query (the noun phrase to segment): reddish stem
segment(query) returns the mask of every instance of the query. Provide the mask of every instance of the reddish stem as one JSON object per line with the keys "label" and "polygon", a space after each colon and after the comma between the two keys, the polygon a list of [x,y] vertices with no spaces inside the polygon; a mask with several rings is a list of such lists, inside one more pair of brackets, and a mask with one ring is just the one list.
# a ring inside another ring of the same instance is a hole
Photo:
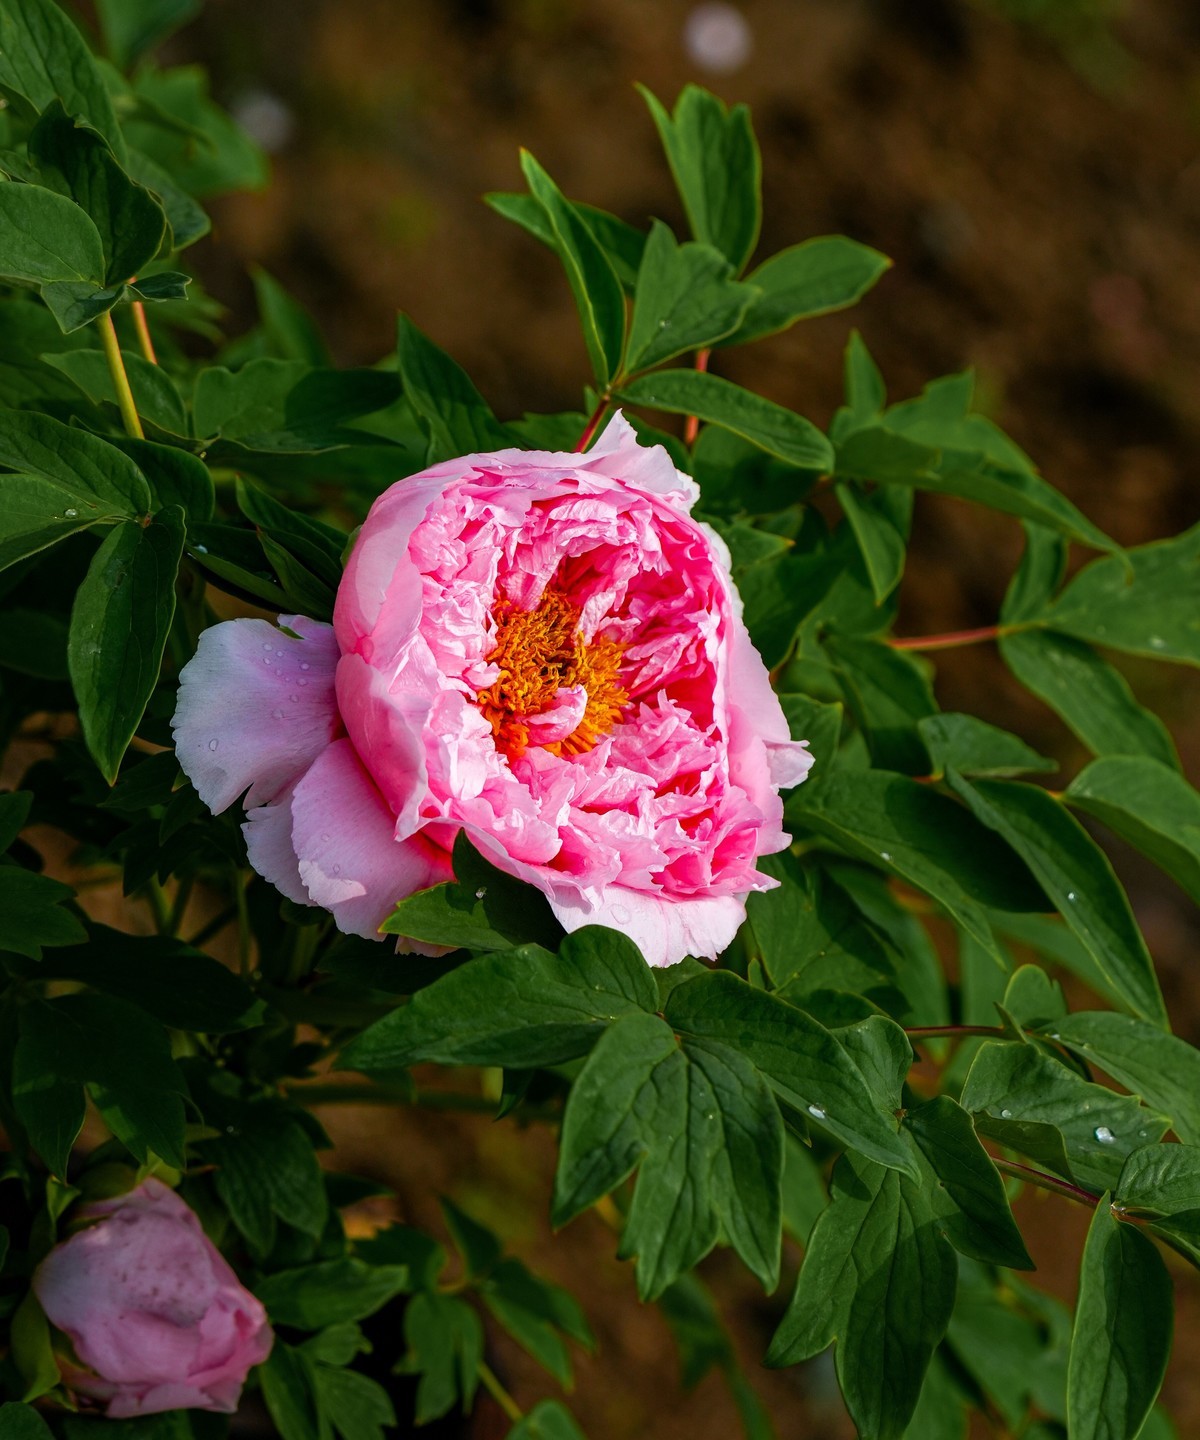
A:
{"label": "reddish stem", "polygon": [[133,301],[131,306],[135,328],[143,355],[151,363],[157,365],[158,361],[150,332],[143,302],[139,301]]}
{"label": "reddish stem", "polygon": [[1095,1210],[1100,1198],[1090,1192],[1061,1179],[1018,1162],[1011,1161],[994,1156],[990,1157],[999,1170],[1005,1171],[1034,1185],[1073,1200]]}
{"label": "reddish stem", "polygon": [[610,403],[610,396],[606,393],[600,400],[588,420],[580,439],[575,448],[576,454],[585,451],[591,442]]}
{"label": "reddish stem", "polygon": [[[684,443],[689,447],[693,445],[697,438],[699,426],[699,417],[690,414],[686,420],[684,434]],[[696,353],[694,364],[694,369],[699,373],[706,373],[711,353],[711,348],[703,348]]]}
{"label": "reddish stem", "polygon": [[995,639],[1008,632],[1010,627],[993,625],[979,628],[946,633],[938,635],[901,638],[893,638],[887,643],[895,649],[923,651],[947,649],[979,643]]}
{"label": "reddish stem", "polygon": [[944,1025],[906,1028],[905,1033],[910,1039],[918,1039],[947,1036],[952,1037],[975,1036],[1002,1036],[1006,1033],[1001,1027],[976,1025]]}

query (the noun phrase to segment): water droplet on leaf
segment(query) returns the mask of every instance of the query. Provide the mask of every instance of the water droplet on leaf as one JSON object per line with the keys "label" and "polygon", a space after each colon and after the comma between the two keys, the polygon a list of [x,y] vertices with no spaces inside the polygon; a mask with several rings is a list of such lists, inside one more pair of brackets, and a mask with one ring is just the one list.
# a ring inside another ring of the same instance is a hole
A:
{"label": "water droplet on leaf", "polygon": [[1115,1138],[1113,1132],[1107,1126],[1097,1126],[1094,1132],[1094,1136],[1097,1142],[1104,1144],[1109,1144],[1114,1143]]}

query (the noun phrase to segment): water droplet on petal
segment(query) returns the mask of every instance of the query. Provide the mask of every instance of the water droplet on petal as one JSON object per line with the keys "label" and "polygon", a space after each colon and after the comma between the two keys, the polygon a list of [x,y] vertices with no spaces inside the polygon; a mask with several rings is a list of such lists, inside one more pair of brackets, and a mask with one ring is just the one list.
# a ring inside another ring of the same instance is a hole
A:
{"label": "water droplet on petal", "polygon": [[311,667],[308,662],[301,662],[300,669],[303,671],[308,671]]}
{"label": "water droplet on petal", "polygon": [[824,1107],[814,1103],[807,1106],[808,1113],[817,1120],[823,1120],[826,1116],[826,1111]]}
{"label": "water droplet on petal", "polygon": [[266,642],[263,646],[264,650],[269,652],[274,648],[272,642]]}
{"label": "water droplet on petal", "polygon": [[284,658],[284,653],[281,649],[277,649],[275,652],[276,657],[280,658]]}
{"label": "water droplet on petal", "polygon": [[214,738],[208,742],[208,749],[214,753],[219,748],[219,740]]}
{"label": "water droplet on petal", "polygon": [[341,864],[334,864],[331,868],[332,874],[336,876],[340,874],[342,869]]}
{"label": "water droplet on petal", "polygon": [[299,678],[297,683],[301,686],[306,686],[308,683],[307,679],[303,678]]}
{"label": "water droplet on petal", "polygon": [[321,836],[322,843],[328,843],[331,839],[330,834],[326,833]]}
{"label": "water droplet on petal", "polygon": [[300,697],[296,693],[292,692],[289,697],[290,701],[294,703],[298,701]]}
{"label": "water droplet on petal", "polygon": [[283,718],[284,713],[281,709],[277,709],[272,712],[273,719],[279,720]]}
{"label": "water droplet on petal", "polygon": [[1114,1143],[1115,1137],[1112,1131],[1107,1126],[1098,1126],[1094,1131],[1094,1136],[1097,1142],[1104,1144],[1110,1144]]}

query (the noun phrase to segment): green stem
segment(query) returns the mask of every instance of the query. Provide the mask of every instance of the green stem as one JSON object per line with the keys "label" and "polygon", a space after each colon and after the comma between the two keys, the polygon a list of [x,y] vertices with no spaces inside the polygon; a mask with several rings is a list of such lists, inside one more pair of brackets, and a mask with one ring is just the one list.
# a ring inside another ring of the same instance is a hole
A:
{"label": "green stem", "polygon": [[893,648],[902,650],[929,651],[961,647],[997,639],[1020,627],[1001,625],[983,627],[934,635],[890,639],[887,643]]}
{"label": "green stem", "polygon": [[478,1376],[484,1387],[500,1407],[511,1424],[518,1424],[524,1417],[523,1412],[492,1370],[484,1360],[480,1359],[477,1368]]}
{"label": "green stem", "polygon": [[177,937],[189,901],[191,897],[194,881],[193,877],[189,876],[178,882],[176,891],[169,918],[169,934]]}
{"label": "green stem", "polygon": [[1100,1198],[1081,1188],[1059,1178],[1020,1163],[991,1156],[992,1161],[998,1169],[1037,1187],[1073,1200],[1095,1210]]}
{"label": "green stem", "polygon": [[249,980],[252,945],[252,940],[245,886],[240,874],[234,870],[234,888],[239,937],[239,974],[243,980]]}
{"label": "green stem", "polygon": [[152,878],[144,888],[144,893],[154,917],[156,931],[160,936],[173,933],[170,927],[170,913],[165,893],[158,881]]}
{"label": "green stem", "polygon": [[956,1037],[983,1036],[1003,1037],[1007,1032],[1002,1027],[996,1026],[968,1025],[942,1025],[907,1028],[904,1033],[911,1039],[916,1040],[943,1036]]}
{"label": "green stem", "polygon": [[96,320],[105,356],[116,393],[118,406],[126,432],[132,437],[144,440],[144,433],[137,411],[112,318],[110,313],[106,313]]}

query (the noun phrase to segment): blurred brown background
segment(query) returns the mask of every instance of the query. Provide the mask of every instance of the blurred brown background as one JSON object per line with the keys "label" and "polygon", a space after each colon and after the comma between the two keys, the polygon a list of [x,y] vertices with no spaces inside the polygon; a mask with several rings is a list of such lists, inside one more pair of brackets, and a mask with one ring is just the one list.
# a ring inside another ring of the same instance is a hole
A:
{"label": "blurred brown background", "polygon": [[[395,310],[404,309],[466,367],[501,416],[578,407],[587,367],[568,290],[554,258],[479,203],[484,190],[520,188],[517,146],[530,147],[566,191],[643,226],[652,214],[683,228],[665,165],[634,80],[670,101],[688,79],[752,105],[764,156],[765,220],[760,256],[812,235],[841,231],[887,252],[896,266],[861,307],[719,358],[715,368],[824,424],[841,398],[840,354],[851,323],[862,329],[896,399],[915,393],[930,378],[974,364],[987,408],[1096,522],[1124,543],[1142,543],[1195,523],[1200,507],[1200,4],[1185,0],[746,0],[737,7],[650,0],[212,0],[162,57],[208,64],[216,94],[273,153],[271,188],[217,204],[214,237],[189,255],[237,330],[252,322],[246,264],[261,263],[314,311],[340,363],[372,362],[392,346]],[[614,1238],[591,1213],[552,1242],[544,1224],[554,1156],[546,1136],[472,1119],[353,1109],[323,1113],[341,1142],[336,1161],[394,1183],[403,1215],[436,1225],[431,1197],[440,1190],[488,1215],[523,1256],[577,1290],[600,1337],[600,1356],[582,1362],[573,1406],[592,1440],[731,1436],[738,1428],[720,1380],[678,1399],[674,1348],[656,1311],[638,1306],[628,1268],[613,1261]],[[900,628],[913,635],[991,623],[1020,548],[1019,526],[968,506],[921,500]],[[725,1256],[705,1270],[733,1319],[745,1357],[786,1438],[844,1435],[827,1364],[778,1375],[755,1370],[777,1310]],[[1200,1042],[1196,915],[1181,893],[1129,852],[1113,851],[1157,956],[1180,1033]],[[1073,769],[1082,756],[1052,715],[1009,683],[989,647],[939,656],[940,701],[1014,727]],[[1044,1283],[1070,1300],[1086,1214],[1054,1199],[1021,1202]],[[1200,779],[1197,674],[1132,664],[1124,666],[1143,699],[1167,715],[1193,780]],[[1183,1436],[1200,1433],[1200,1288],[1181,1271],[1177,1350],[1165,1393]],[[553,1388],[508,1342],[494,1340],[493,1363],[525,1404]],[[482,1397],[470,1426],[437,1434],[503,1435],[497,1410]]]}

